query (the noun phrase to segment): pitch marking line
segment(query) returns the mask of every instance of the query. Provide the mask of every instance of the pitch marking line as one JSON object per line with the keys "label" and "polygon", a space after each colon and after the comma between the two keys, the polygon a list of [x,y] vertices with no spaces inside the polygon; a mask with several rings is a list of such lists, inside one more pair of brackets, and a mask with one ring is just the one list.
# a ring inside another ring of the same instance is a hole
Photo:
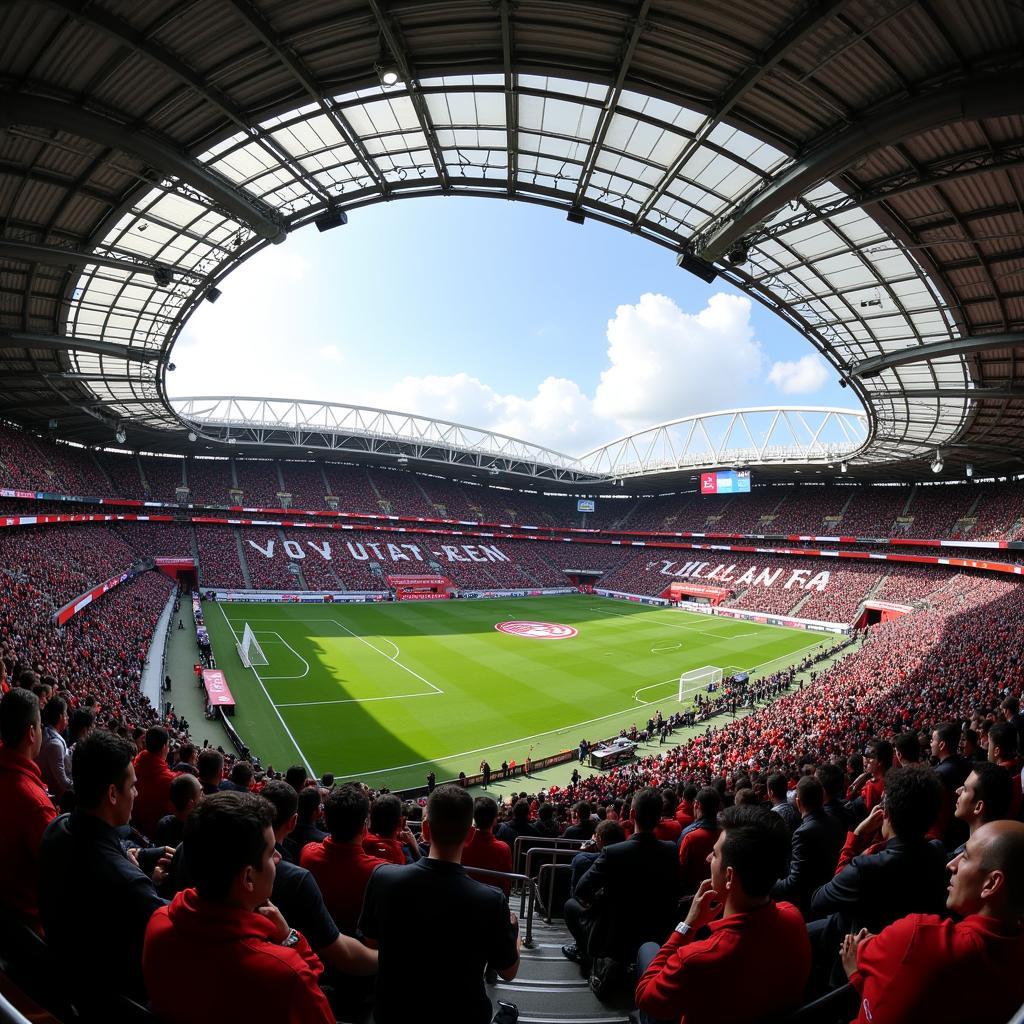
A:
{"label": "pitch marking line", "polygon": [[[293,744],[309,773],[313,778],[317,777],[308,759],[298,744],[280,712],[270,696],[258,671],[252,666],[253,671],[268,702],[274,710],[285,732]],[[217,601],[217,605],[237,644],[239,641],[239,637],[221,604]]]}
{"label": "pitch marking line", "polygon": [[273,676],[269,675],[265,677],[268,681],[273,680],[287,680],[302,679],[309,675],[310,671],[310,665],[280,634],[275,631],[258,631],[261,632],[270,633],[278,638],[275,640],[264,641],[267,643],[280,643],[287,647],[297,659],[305,665],[304,672],[298,675],[277,675]]}
{"label": "pitch marking line", "polygon": [[426,685],[437,694],[443,694],[444,691],[415,671],[402,663],[397,659],[401,652],[397,645],[393,641],[387,640],[395,648],[396,654],[392,656],[387,654],[376,647],[347,627],[343,622],[333,618],[329,619],[344,630],[351,636],[394,664]]}

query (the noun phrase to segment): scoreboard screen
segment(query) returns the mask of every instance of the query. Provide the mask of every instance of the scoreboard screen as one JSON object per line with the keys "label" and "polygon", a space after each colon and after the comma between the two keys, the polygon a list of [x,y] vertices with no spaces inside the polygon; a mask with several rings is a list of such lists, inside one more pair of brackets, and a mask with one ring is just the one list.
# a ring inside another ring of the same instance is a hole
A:
{"label": "scoreboard screen", "polygon": [[751,488],[751,477],[749,471],[723,471],[719,472],[705,472],[700,475],[701,493],[706,495],[717,494],[749,493]]}
{"label": "scoreboard screen", "polygon": [[578,499],[577,504],[577,512],[582,513],[593,513],[595,510],[595,501],[592,499]]}

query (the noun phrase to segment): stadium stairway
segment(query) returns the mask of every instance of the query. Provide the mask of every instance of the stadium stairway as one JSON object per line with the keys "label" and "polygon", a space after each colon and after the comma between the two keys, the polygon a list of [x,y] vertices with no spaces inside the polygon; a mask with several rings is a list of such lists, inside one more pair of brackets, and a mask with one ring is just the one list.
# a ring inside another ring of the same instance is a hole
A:
{"label": "stadium stairway", "polygon": [[[576,964],[563,957],[560,947],[572,944],[574,940],[561,920],[555,919],[549,925],[535,912],[531,948],[523,947],[519,972],[515,980],[507,983],[499,979],[487,988],[495,1010],[499,1001],[515,1003],[519,1010],[519,1024],[629,1024],[631,1007],[629,985],[625,986],[620,998],[612,1005],[606,1005],[597,1000]],[[525,935],[525,922],[520,921],[520,933]]]}

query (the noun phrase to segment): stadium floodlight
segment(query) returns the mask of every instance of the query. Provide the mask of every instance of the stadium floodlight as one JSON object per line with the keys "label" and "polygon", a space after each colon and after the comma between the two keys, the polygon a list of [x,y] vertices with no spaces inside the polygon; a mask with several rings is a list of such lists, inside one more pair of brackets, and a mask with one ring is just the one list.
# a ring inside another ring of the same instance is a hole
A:
{"label": "stadium floodlight", "polygon": [[581,225],[585,223],[586,216],[583,210],[577,207],[571,207],[567,214],[567,220],[572,223]]}
{"label": "stadium floodlight", "polygon": [[967,478],[972,478],[974,473],[974,468],[972,464],[968,463],[965,467],[965,471]]}
{"label": "stadium floodlight", "polygon": [[125,444],[127,437],[126,433],[123,426],[119,426],[115,433],[115,438],[118,444]]}
{"label": "stadium floodlight", "polygon": [[683,250],[677,258],[677,266],[693,274],[708,284],[713,283],[718,275],[718,270],[710,263],[697,256],[689,250]]}
{"label": "stadium floodlight", "polygon": [[347,214],[342,210],[338,209],[331,209],[316,218],[313,222],[319,232],[323,233],[336,227],[346,225],[348,222]]}
{"label": "stadium floodlight", "polygon": [[205,293],[205,299],[211,303],[214,303],[221,297],[222,293],[216,286],[210,286]]}
{"label": "stadium floodlight", "polygon": [[374,65],[374,69],[378,76],[383,87],[388,88],[395,86],[400,80],[401,76],[400,71],[396,65],[389,63],[378,63]]}
{"label": "stadium floodlight", "polygon": [[937,451],[931,464],[931,469],[934,474],[939,474],[943,471],[944,463],[941,452]]}
{"label": "stadium floodlight", "polygon": [[196,442],[199,436],[193,431],[189,431],[187,437],[188,441],[192,443]]}
{"label": "stadium floodlight", "polygon": [[715,666],[706,666],[682,673],[679,679],[678,696],[678,701],[682,703],[687,695],[695,693],[699,690],[709,691],[709,687],[715,687],[721,683],[723,678],[723,669]]}
{"label": "stadium floodlight", "polygon": [[841,461],[840,467],[841,473],[846,474],[848,471],[848,465],[846,461]]}
{"label": "stadium floodlight", "polygon": [[171,272],[168,268],[161,266],[153,268],[153,277],[155,282],[158,287],[169,287],[173,282],[173,276]]}

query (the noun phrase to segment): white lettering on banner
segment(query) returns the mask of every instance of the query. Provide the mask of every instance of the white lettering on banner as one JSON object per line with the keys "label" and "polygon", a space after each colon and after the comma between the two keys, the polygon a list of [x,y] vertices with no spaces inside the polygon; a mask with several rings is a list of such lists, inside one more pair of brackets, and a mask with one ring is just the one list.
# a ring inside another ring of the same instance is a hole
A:
{"label": "white lettering on banner", "polygon": [[[738,567],[735,563],[727,565],[721,564],[709,569],[710,562],[690,561],[681,564],[669,559],[647,564],[648,571],[660,565],[659,573],[669,577],[687,579],[704,579],[721,583],[729,583],[736,589],[752,586],[774,587],[784,574],[782,567],[771,569],[767,568],[761,569],[756,565],[751,565],[739,576],[735,577]],[[791,572],[783,586],[785,590],[793,589],[825,591],[830,581],[830,570],[821,570],[812,576],[812,570],[796,569]]]}
{"label": "white lettering on banner", "polygon": [[259,544],[255,541],[251,539],[248,539],[248,543],[255,549],[261,552],[268,559],[273,557],[275,545],[275,539],[269,539],[265,547]]}
{"label": "white lettering on banner", "polygon": [[376,542],[367,542],[366,546],[372,550],[378,560],[378,561],[384,559],[380,549],[380,545]]}
{"label": "white lettering on banner", "polygon": [[350,541],[346,543],[353,560],[368,560],[369,557],[363,544],[357,542],[354,544]]}
{"label": "white lettering on banner", "polygon": [[410,560],[408,555],[407,555],[401,550],[400,546],[389,542],[387,546],[392,561],[406,561]]}
{"label": "white lettering on banner", "polygon": [[478,553],[476,545],[464,545],[463,550],[469,557],[472,561],[485,563],[490,560],[484,555]]}
{"label": "white lettering on banner", "polygon": [[781,567],[773,572],[768,569],[763,570],[756,579],[754,583],[767,587],[771,587],[782,572]]}
{"label": "white lettering on banner", "polygon": [[465,562],[470,560],[465,556],[459,554],[457,548],[452,545],[442,545],[442,550],[449,562]]}
{"label": "white lettering on banner", "polygon": [[810,574],[810,570],[794,570],[791,577],[787,582],[784,589],[788,590],[792,587],[794,583],[799,583],[802,590],[805,585],[806,581]]}
{"label": "white lettering on banner", "polygon": [[314,550],[318,552],[325,561],[332,561],[330,544],[327,540],[323,542],[322,547],[315,541],[312,540],[307,542]]}
{"label": "white lettering on banner", "polygon": [[806,585],[804,589],[814,589],[823,593],[830,579],[830,572],[824,569],[814,576]]}
{"label": "white lettering on banner", "polygon": [[736,587],[748,586],[752,584],[756,571],[756,566],[748,569],[736,581]]}
{"label": "white lettering on banner", "polygon": [[290,539],[283,540],[283,547],[286,555],[293,560],[298,560],[306,558],[305,552],[297,541]]}
{"label": "white lettering on banner", "polygon": [[420,551],[420,548],[414,544],[403,543],[401,547],[411,551],[416,561],[423,561]]}
{"label": "white lettering on banner", "polygon": [[481,544],[478,548],[485,554],[489,560],[499,562],[507,562],[511,559],[499,550],[496,546]]}

